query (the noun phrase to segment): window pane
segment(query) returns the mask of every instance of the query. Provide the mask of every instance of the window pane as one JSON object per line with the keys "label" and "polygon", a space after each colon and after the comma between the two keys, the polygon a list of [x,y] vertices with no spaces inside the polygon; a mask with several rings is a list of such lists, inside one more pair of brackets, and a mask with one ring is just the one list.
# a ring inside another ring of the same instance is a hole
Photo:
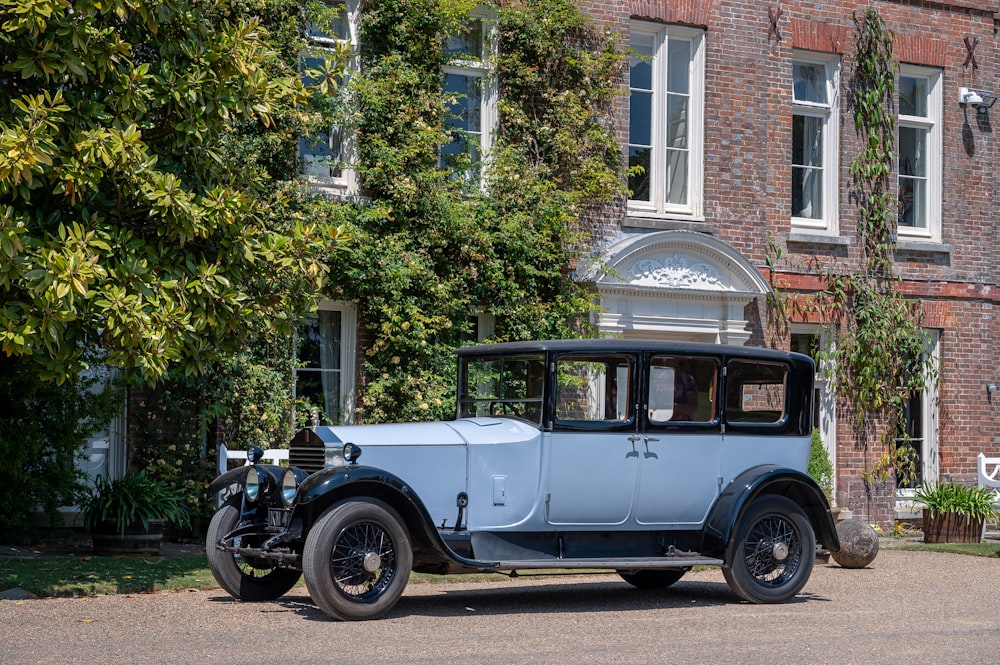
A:
{"label": "window pane", "polygon": [[752,361],[732,360],[728,367],[726,387],[726,418],[729,423],[760,424],[777,424],[785,417],[786,399],[787,367],[783,364]]}
{"label": "window pane", "polygon": [[453,94],[457,96],[455,100],[451,105],[449,111],[452,115],[445,122],[446,127],[453,128],[458,128],[471,132],[479,132],[481,127],[481,106],[479,85],[481,77],[459,74],[446,74],[445,79],[444,92],[449,95]]}
{"label": "window pane", "polygon": [[302,366],[295,371],[296,397],[308,399],[312,405],[321,409],[325,413],[324,422],[336,422],[340,419],[339,409],[340,405],[341,311],[320,310],[316,322],[300,331],[301,342],[298,357]]}
{"label": "window pane", "polygon": [[674,38],[670,38],[668,42],[668,54],[667,90],[674,93],[688,94],[690,90],[690,77],[691,45],[690,41]]}
{"label": "window pane", "polygon": [[824,65],[816,63],[795,62],[793,66],[793,95],[795,101],[822,104],[827,104],[827,90],[826,69]]}
{"label": "window pane", "polygon": [[648,393],[648,415],[652,424],[671,422],[710,422],[715,420],[714,398],[716,393],[715,386],[717,371],[716,361],[709,359],[663,356],[654,356],[651,360]]}
{"label": "window pane", "polygon": [[822,219],[823,212],[822,199],[822,170],[820,169],[792,166],[792,216],[801,218],[814,219]]}
{"label": "window pane", "polygon": [[688,97],[677,95],[670,95],[668,98],[668,108],[667,141],[666,146],[674,148],[687,148],[688,116]]}
{"label": "window pane", "polygon": [[306,36],[310,39],[350,41],[351,37],[349,21],[347,11],[346,3],[342,1],[326,2],[336,12],[336,16],[331,20],[330,24],[322,26],[310,23],[306,29]]}
{"label": "window pane", "polygon": [[628,419],[628,389],[631,364],[626,357],[595,357],[560,358],[557,368],[556,415],[557,420],[584,421],[624,421]]}
{"label": "window pane", "polygon": [[479,19],[472,19],[464,28],[460,34],[449,38],[446,46],[448,53],[452,54],[459,57],[463,57],[479,60],[483,58],[483,40],[482,36],[483,30],[482,21]]}
{"label": "window pane", "polygon": [[793,119],[793,152],[792,161],[793,165],[821,167],[823,163],[823,118],[795,115]]}
{"label": "window pane", "polygon": [[900,115],[904,115],[920,117],[928,117],[927,101],[928,97],[928,81],[924,78],[901,76],[899,86],[899,94],[898,111]]}
{"label": "window pane", "polygon": [[928,130],[924,128],[906,127],[899,127],[899,174],[904,175],[910,175],[923,177],[927,176],[926,151]]}
{"label": "window pane", "polygon": [[629,176],[629,188],[631,192],[630,198],[634,200],[643,201],[650,201],[650,164],[651,150],[648,148],[630,148],[629,153],[629,167],[640,167],[639,172],[634,173]]}
{"label": "window pane", "polygon": [[652,142],[652,108],[653,94],[633,91],[629,100],[630,128],[629,143],[633,145],[650,146]]}
{"label": "window pane", "polygon": [[667,203],[679,205],[687,204],[688,152],[679,150],[667,150]]}

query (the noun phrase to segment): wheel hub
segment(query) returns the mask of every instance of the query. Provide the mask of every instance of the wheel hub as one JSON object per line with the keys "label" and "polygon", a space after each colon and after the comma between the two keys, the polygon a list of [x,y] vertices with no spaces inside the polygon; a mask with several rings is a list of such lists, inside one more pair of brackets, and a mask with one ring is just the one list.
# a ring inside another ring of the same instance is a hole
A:
{"label": "wheel hub", "polygon": [[772,548],[772,556],[777,561],[783,561],[787,559],[789,555],[789,548],[787,544],[783,542],[774,542]]}
{"label": "wheel hub", "polygon": [[366,572],[370,573],[374,573],[382,567],[381,557],[376,552],[367,552],[363,558],[363,565]]}

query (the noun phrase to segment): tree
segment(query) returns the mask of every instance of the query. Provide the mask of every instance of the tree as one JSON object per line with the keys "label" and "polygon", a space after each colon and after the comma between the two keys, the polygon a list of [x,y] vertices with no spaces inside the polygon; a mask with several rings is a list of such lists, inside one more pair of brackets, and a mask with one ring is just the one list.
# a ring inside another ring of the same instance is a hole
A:
{"label": "tree", "polygon": [[264,0],[113,0],[70,2],[63,0],[6,0],[0,6],[0,350],[34,364],[40,377],[63,382],[86,366],[84,351],[103,348],[107,363],[136,370],[143,378],[157,380],[173,365],[189,374],[261,337],[289,333],[321,289],[326,272],[323,257],[339,239],[339,228],[314,214],[316,201],[286,181],[295,165],[295,145],[310,117],[309,94],[288,62],[295,52],[296,3]]}

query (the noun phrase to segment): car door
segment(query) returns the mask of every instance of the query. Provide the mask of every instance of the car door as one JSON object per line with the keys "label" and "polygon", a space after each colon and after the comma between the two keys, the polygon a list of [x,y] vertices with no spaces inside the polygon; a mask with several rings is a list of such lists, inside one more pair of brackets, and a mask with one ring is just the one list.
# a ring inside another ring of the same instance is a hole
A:
{"label": "car door", "polygon": [[619,525],[630,519],[634,496],[637,466],[640,454],[633,395],[636,387],[636,357],[631,354],[593,354],[571,353],[558,356],[555,361],[554,420],[549,445],[546,497],[546,519],[552,525]]}
{"label": "car door", "polygon": [[719,481],[722,447],[721,424],[718,401],[718,387],[720,383],[720,364],[717,358],[672,354],[650,354],[645,358],[641,394],[641,435],[637,487],[634,511],[636,522],[645,525],[676,526],[680,528],[697,527],[704,521],[720,490]]}

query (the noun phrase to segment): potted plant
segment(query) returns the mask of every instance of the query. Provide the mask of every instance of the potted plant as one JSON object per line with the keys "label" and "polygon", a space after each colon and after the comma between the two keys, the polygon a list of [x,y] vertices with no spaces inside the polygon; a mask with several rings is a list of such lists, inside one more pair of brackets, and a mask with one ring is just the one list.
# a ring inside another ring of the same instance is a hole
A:
{"label": "potted plant", "polygon": [[127,472],[123,477],[110,481],[100,475],[96,480],[94,490],[81,506],[81,516],[85,526],[92,536],[95,552],[99,554],[158,554],[162,539],[164,522],[168,521],[180,526],[189,525],[189,516],[185,502],[185,497],[179,490],[149,476],[146,472]]}
{"label": "potted plant", "polygon": [[969,487],[951,482],[932,484],[922,484],[917,490],[915,497],[917,503],[923,506],[923,521],[924,543],[975,543],[981,541],[984,521],[994,518],[997,512],[993,502],[994,498],[991,491],[986,488]]}

